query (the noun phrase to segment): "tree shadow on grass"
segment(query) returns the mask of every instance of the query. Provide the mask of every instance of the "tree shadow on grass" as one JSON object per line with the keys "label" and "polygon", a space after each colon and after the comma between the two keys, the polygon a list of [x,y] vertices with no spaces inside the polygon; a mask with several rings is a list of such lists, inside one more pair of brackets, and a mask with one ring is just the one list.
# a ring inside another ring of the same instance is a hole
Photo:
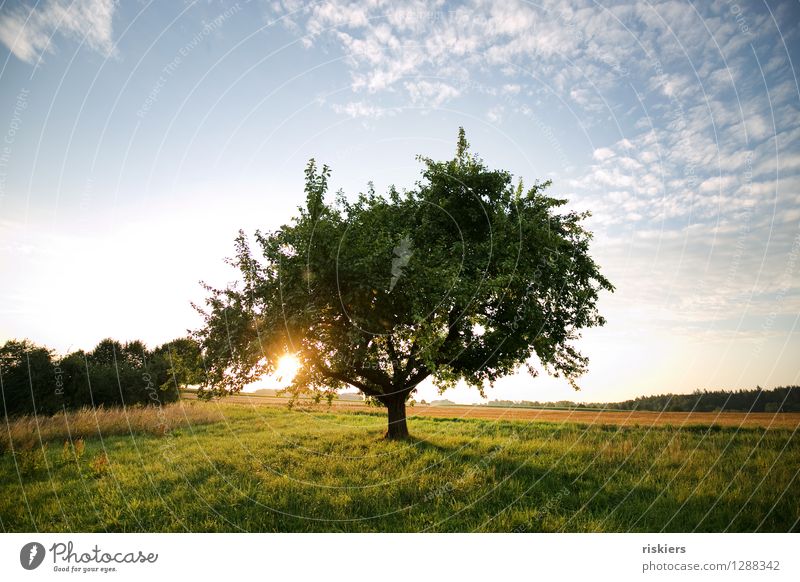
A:
{"label": "tree shadow on grass", "polygon": [[[561,451],[573,439],[567,428],[558,441],[541,438],[552,431],[488,423],[471,429],[437,432],[438,423],[420,422],[418,431],[404,442],[383,442],[377,429],[366,442],[363,432],[319,434],[312,444],[301,434],[293,435],[301,446],[287,446],[250,434],[252,454],[242,455],[239,446],[220,441],[220,449],[205,448],[202,460],[193,455],[152,475],[153,483],[146,479],[128,478],[122,485],[120,504],[131,509],[112,519],[87,517],[83,524],[87,531],[169,531],[392,532],[442,531],[447,532],[495,531],[499,532],[666,531],[789,531],[797,523],[797,496],[788,490],[782,498],[775,488],[760,490],[748,501],[749,492],[693,490],[698,483],[689,475],[667,473],[662,485],[642,480],[641,459],[626,465],[588,450]],[[332,445],[331,454],[309,455],[309,448]],[[258,474],[259,462],[280,467],[278,471]]]}

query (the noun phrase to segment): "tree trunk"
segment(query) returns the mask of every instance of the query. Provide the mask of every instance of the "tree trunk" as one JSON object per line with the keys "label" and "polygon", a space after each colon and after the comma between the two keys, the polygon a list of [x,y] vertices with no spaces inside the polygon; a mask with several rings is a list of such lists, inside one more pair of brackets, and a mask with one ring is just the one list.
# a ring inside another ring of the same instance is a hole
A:
{"label": "tree trunk", "polygon": [[406,419],[406,394],[390,397],[385,401],[388,411],[388,429],[384,437],[392,440],[401,439],[406,439],[409,435]]}

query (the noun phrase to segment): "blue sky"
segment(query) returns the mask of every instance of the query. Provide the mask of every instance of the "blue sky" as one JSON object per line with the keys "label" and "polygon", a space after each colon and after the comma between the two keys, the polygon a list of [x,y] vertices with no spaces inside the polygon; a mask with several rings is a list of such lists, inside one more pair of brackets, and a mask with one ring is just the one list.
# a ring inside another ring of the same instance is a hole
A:
{"label": "blue sky", "polygon": [[[553,193],[570,198],[571,207],[593,211],[594,254],[618,289],[600,303],[609,325],[586,334],[580,345],[593,362],[577,396],[558,379],[514,377],[500,383],[490,398],[613,400],[653,392],[797,384],[800,377],[800,99],[795,64],[800,62],[797,2],[404,2],[132,2],[43,0],[37,3],[3,2],[0,20],[0,339],[27,337],[62,350],[90,347],[103,337],[140,338],[155,345],[199,324],[189,302],[203,298],[198,279],[221,285],[236,276],[223,265],[237,229],[275,228],[288,221],[302,197],[302,169],[310,156],[333,167],[332,187],[354,195],[372,179],[378,188],[412,186],[420,170],[414,156],[451,157],[458,125],[464,125],[473,148],[492,166],[505,168],[527,180],[553,178]],[[470,402],[475,396],[459,388],[447,397]]]}

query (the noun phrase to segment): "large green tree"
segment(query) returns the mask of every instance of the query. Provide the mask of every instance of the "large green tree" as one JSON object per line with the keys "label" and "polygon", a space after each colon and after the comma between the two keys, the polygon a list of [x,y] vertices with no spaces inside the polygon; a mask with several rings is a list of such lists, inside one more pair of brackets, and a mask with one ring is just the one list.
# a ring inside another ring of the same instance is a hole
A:
{"label": "large green tree", "polygon": [[509,172],[489,169],[471,152],[461,128],[455,158],[441,162],[422,157],[422,179],[413,189],[400,193],[392,187],[385,198],[370,190],[349,201],[340,191],[332,203],[325,201],[330,171],[311,160],[306,168],[306,204],[292,222],[273,232],[255,232],[259,253],[252,252],[249,238],[240,231],[231,264],[241,272],[240,282],[223,289],[211,288],[202,312],[205,324],[195,335],[201,346],[208,371],[202,393],[208,396],[232,393],[274,369],[283,353],[295,353],[302,365],[290,388],[295,395],[306,392],[330,398],[340,387],[353,387],[388,409],[388,438],[407,437],[406,401],[427,377],[442,391],[462,380],[482,392],[496,380],[524,366],[535,376],[534,362],[572,382],[587,369],[588,361],[572,346],[581,329],[604,324],[596,308],[599,291],[613,289],[589,254],[590,233],[581,226],[587,214],[564,211],[566,201],[545,195],[549,181],[525,189],[521,181],[515,186]]}

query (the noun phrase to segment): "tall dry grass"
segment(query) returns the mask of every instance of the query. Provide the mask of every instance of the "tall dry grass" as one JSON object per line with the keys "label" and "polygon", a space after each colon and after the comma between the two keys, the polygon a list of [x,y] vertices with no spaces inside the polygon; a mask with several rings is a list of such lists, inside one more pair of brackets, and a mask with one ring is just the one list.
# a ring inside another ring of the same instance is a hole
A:
{"label": "tall dry grass", "polygon": [[43,443],[58,441],[72,441],[103,436],[131,434],[143,434],[164,435],[175,429],[192,425],[213,423],[223,419],[223,413],[216,407],[206,405],[201,402],[188,402],[182,401],[160,407],[150,406],[144,407],[86,408],[58,413],[52,416],[26,416],[15,418],[2,418],[0,429],[0,453],[12,450],[29,450]]}

